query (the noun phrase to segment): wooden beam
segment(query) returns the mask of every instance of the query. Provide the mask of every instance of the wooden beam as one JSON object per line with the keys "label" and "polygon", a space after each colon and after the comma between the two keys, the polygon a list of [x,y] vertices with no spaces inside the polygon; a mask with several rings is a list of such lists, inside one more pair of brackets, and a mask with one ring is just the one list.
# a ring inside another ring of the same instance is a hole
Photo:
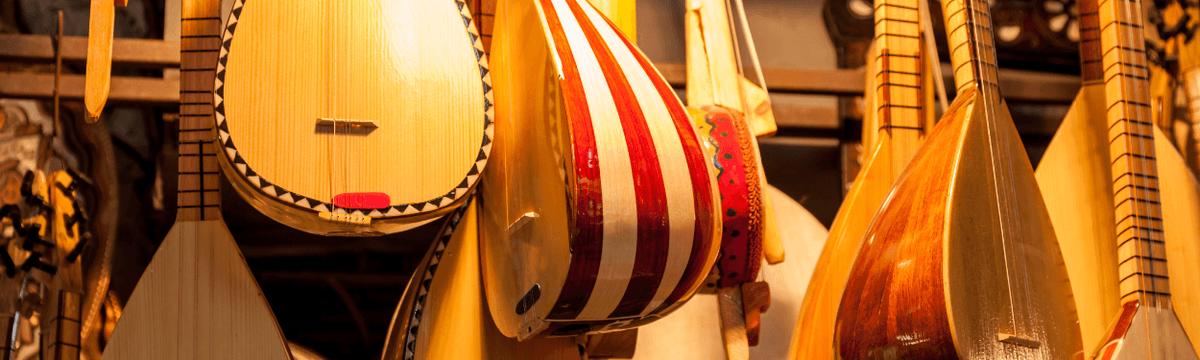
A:
{"label": "wooden beam", "polygon": [[[865,76],[863,69],[838,69],[830,70],[779,68],[764,68],[763,72],[769,91],[778,92],[825,95],[841,95],[858,96],[864,92]],[[1005,69],[999,73],[1001,89],[1006,99],[1012,102],[1067,103],[1073,102],[1082,82],[1078,76],[1034,71]],[[654,63],[671,85],[682,88],[686,86],[686,68],[684,64],[674,63]],[[952,72],[947,64],[943,63],[943,70],[949,91],[953,92]]]}
{"label": "wooden beam", "polygon": [[[108,101],[115,103],[156,105],[179,105],[179,79],[167,79],[132,77],[113,77]],[[0,97],[11,98],[51,99],[53,95],[54,74],[2,72],[0,76]],[[83,75],[63,75],[61,79],[61,97],[65,100],[83,100],[85,79]]]}
{"label": "wooden beam", "polygon": [[[115,66],[178,68],[180,59],[180,49],[179,42],[148,39],[136,39],[118,38],[113,41],[112,61]],[[29,35],[1,34],[0,39],[0,61],[37,62],[54,62],[54,48],[51,36],[41,35]],[[63,38],[63,60],[70,62],[85,62],[87,57],[87,37],[67,36]]]}
{"label": "wooden beam", "polygon": [[[864,86],[864,79],[863,70],[827,70],[803,69],[763,68],[763,74],[770,92],[771,91],[833,95],[862,95]],[[660,63],[654,64],[672,86],[679,87],[686,87],[686,65],[677,63]]]}

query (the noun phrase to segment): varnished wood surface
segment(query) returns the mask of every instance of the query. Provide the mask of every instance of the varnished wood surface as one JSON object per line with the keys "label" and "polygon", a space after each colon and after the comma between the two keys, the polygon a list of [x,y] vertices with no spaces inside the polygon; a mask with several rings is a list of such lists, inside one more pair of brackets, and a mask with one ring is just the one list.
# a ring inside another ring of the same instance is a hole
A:
{"label": "varnished wood surface", "polygon": [[44,328],[44,334],[48,335],[43,346],[51,351],[45,351],[46,358],[56,360],[76,360],[80,358],[81,348],[82,320],[84,285],[80,256],[70,257],[71,252],[80,244],[81,231],[88,230],[77,223],[67,224],[67,219],[71,218],[77,211],[74,207],[76,201],[74,191],[70,190],[75,180],[65,171],[59,170],[50,175],[48,186],[42,193],[47,195],[52,208],[48,241],[55,243],[54,255],[58,268],[53,279],[55,292],[43,298],[50,303],[48,309],[56,309],[56,313],[42,318],[49,321],[49,326]]}
{"label": "varnished wood surface", "polygon": [[600,330],[615,330],[650,323],[691,297],[709,271],[718,247],[717,193],[696,134],[678,98],[646,58],[588,3],[576,0],[543,0],[503,2],[497,10],[493,47],[494,77],[497,86],[497,113],[496,170],[485,172],[481,191],[484,273],[490,311],[503,334],[520,337],[573,335]]}
{"label": "varnished wood surface", "polygon": [[[821,247],[828,234],[820,222],[798,203],[776,188],[768,186],[767,194],[773,202],[779,222],[781,236],[787,255],[785,260],[777,264],[763,264],[761,278],[770,285],[771,307],[761,314],[760,340],[758,345],[749,347],[749,359],[782,359],[787,357],[793,330],[803,329],[796,324],[805,290],[816,266]],[[638,345],[634,360],[671,359],[726,360],[725,350],[722,345],[717,302],[713,294],[700,294],[661,320],[639,328]]]}
{"label": "varnished wood surface", "polygon": [[220,168],[216,165],[217,149],[213,140],[214,128],[211,98],[211,86],[215,73],[206,59],[215,60],[217,31],[220,24],[219,1],[184,1],[182,12],[184,33],[194,39],[180,46],[183,53],[181,84],[183,101],[180,110],[178,205],[176,222],[161,244],[130,296],[119,322],[106,346],[102,359],[290,359],[288,348],[272,312],[223,220],[220,211]]}
{"label": "varnished wood surface", "polygon": [[1083,87],[1041,160],[1035,175],[1046,203],[1064,259],[1079,319],[1085,354],[1093,354],[1120,311],[1121,304],[1117,287],[1116,243],[1109,240],[1116,238],[1115,227],[1111,214],[1113,206],[1111,171],[1108,156],[1108,142],[1104,119],[1105,109],[1103,85],[1094,83]]}
{"label": "varnished wood surface", "polygon": [[[1200,255],[1200,183],[1190,172],[1183,158],[1160,131],[1155,131],[1155,140],[1158,168],[1159,185],[1162,196],[1163,222],[1163,236],[1169,239],[1166,245],[1167,257],[1169,264],[1168,271],[1172,287],[1172,300],[1173,310],[1187,334],[1200,334],[1200,285],[1200,262],[1195,261]],[[1191,341],[1193,349],[1200,349],[1200,336],[1191,335],[1187,338]]]}
{"label": "varnished wood surface", "polygon": [[87,118],[92,121],[99,117],[109,94],[111,75],[115,5],[113,1],[103,0],[93,0],[90,7],[88,40],[84,103]]}
{"label": "varnished wood surface", "polygon": [[127,303],[120,320],[102,355],[104,360],[131,359],[289,359],[288,349],[269,306],[223,221],[178,221],[158,249]]}
{"label": "varnished wood surface", "polygon": [[[714,105],[725,107],[742,114],[755,136],[768,136],[775,133],[777,128],[767,92],[760,85],[748,80],[743,73],[743,60],[740,55],[740,51],[735,49],[735,38],[745,43],[753,52],[752,38],[746,32],[739,37],[731,22],[735,18],[728,1],[704,0],[690,0],[686,2],[685,21],[685,32],[687,44],[687,105],[694,107]],[[746,59],[758,72],[757,56],[751,53],[751,59]]]}
{"label": "varnished wood surface", "polygon": [[612,22],[632,43],[636,44],[637,40],[637,10],[637,0],[587,0],[594,6]]}
{"label": "varnished wood surface", "polygon": [[[259,0],[238,0],[225,33],[229,58],[219,64],[218,111],[227,172],[239,193],[261,211],[290,226],[313,233],[380,234],[403,230],[442,214],[461,201],[461,194],[474,185],[490,150],[489,126],[492,106],[486,59],[478,52],[473,26],[467,28],[470,11],[460,1],[398,2],[375,1],[283,3]],[[378,191],[389,195],[392,208],[362,210],[361,215],[375,218],[370,226],[323,221],[318,212],[350,212],[330,205],[335,194]],[[378,128],[321,127],[314,122],[318,117],[377,121]]]}
{"label": "varnished wood surface", "polygon": [[929,73],[928,55],[923,53],[925,39],[921,33],[918,6],[926,6],[918,1],[891,1],[878,2],[876,12],[876,37],[868,67],[869,94],[866,98],[868,109],[865,114],[863,143],[865,147],[863,166],[838,212],[804,299],[804,304],[792,340],[791,357],[795,359],[831,359],[834,355],[832,346],[838,305],[856,255],[863,241],[868,225],[887,196],[895,180],[921,145],[933,123],[933,92],[921,89],[930,89],[933,80]]}
{"label": "varnished wood surface", "polygon": [[500,333],[488,312],[482,282],[478,236],[478,206],[472,202],[464,213],[455,212],[447,218],[448,225],[443,228],[412,277],[394,316],[384,348],[383,360],[442,359],[562,359],[581,359],[580,351],[573,338],[535,339],[521,342]]}

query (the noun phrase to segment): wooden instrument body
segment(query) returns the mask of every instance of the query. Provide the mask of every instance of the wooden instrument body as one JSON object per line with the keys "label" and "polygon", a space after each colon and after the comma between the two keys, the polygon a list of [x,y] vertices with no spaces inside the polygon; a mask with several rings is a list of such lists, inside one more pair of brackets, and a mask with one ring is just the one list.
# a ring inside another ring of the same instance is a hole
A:
{"label": "wooden instrument body", "polygon": [[[216,117],[222,149],[221,163],[236,191],[254,207],[284,224],[312,233],[370,236],[402,231],[433,220],[459,205],[486,165],[491,146],[492,105],[489,67],[464,1],[406,2],[376,1],[285,3],[256,0],[236,0],[224,34],[215,87]],[[335,203],[335,195],[380,192],[388,195],[390,204],[383,208],[367,208]],[[318,124],[318,119],[335,119],[331,122]],[[374,121],[375,128],[360,125]]]}
{"label": "wooden instrument body", "polygon": [[[1081,345],[1068,282],[1057,243],[1029,164],[1005,106],[993,111],[999,118],[989,120],[974,87],[961,93],[902,175],[870,227],[846,286],[836,324],[835,349],[839,358],[981,358],[1016,356],[1021,358],[1060,359],[1076,356]],[[1002,171],[1011,171],[1003,186],[1012,186],[1011,190],[999,188],[992,179]],[[1027,341],[1000,342],[1005,333]],[[1028,346],[1030,340],[1039,343],[1036,347]],[[1012,274],[1005,269],[1019,269]]]}
{"label": "wooden instrument body", "polygon": [[[1084,86],[1040,163],[1036,175],[1059,240],[1075,299],[1086,354],[1093,355],[1122,311],[1118,286],[1117,252],[1116,243],[1116,227],[1109,214],[1114,206],[1110,160],[1104,155],[1109,153],[1108,132],[1102,121],[1105,111],[1103,87],[1098,84]],[[1200,242],[1192,240],[1200,237],[1200,187],[1181,155],[1163,132],[1155,128],[1154,139],[1163,212],[1163,236],[1173,240],[1167,242],[1167,257],[1174,309],[1180,322],[1193,333],[1200,332],[1200,287],[1193,286],[1200,278],[1200,265],[1193,260],[1200,257]],[[1192,341],[1194,347],[1200,348],[1200,342]]]}
{"label": "wooden instrument body", "polygon": [[180,221],[170,230],[139,281],[105,350],[103,359],[290,359],[286,343],[268,304],[247,266],[232,236],[221,219],[202,221]]}
{"label": "wooden instrument body", "polygon": [[717,187],[722,195],[720,199],[722,219],[721,252],[716,265],[720,276],[716,286],[729,287],[755,281],[758,276],[763,256],[763,243],[767,217],[763,190],[766,184],[758,157],[757,142],[739,113],[717,106],[706,106],[701,109],[689,108],[689,112],[696,125],[707,155],[716,170]]}
{"label": "wooden instrument body", "polygon": [[[772,296],[770,308],[761,314],[760,345],[749,347],[750,359],[781,359],[788,355],[790,341],[794,330],[804,329],[795,323],[799,314],[804,293],[817,261],[820,246],[825,240],[828,234],[819,221],[798,203],[779,190],[768,185],[765,195],[770,197],[777,216],[788,220],[779,223],[781,236],[788,240],[784,243],[787,260],[776,264],[763,264],[761,270],[762,278],[769,281]],[[699,294],[670,315],[651,324],[638,328],[638,345],[634,360],[669,359],[727,360],[721,330],[718,305],[714,295],[708,294]]]}
{"label": "wooden instrument body", "polygon": [[448,215],[448,223],[433,244],[416,270],[395,313],[384,350],[383,360],[443,359],[581,359],[580,352],[574,338],[533,339],[521,342],[500,333],[488,312],[483,290],[478,237],[478,213],[476,204],[469,203],[466,208]]}
{"label": "wooden instrument body", "polygon": [[498,89],[494,169],[484,173],[481,189],[483,264],[489,309],[502,333],[511,337],[554,336],[623,329],[651,322],[692,296],[710,270],[718,249],[717,193],[696,134],[684,109],[649,61],[592,7],[578,0],[510,1],[498,4],[492,48],[493,76]]}
{"label": "wooden instrument body", "polygon": [[182,8],[183,34],[181,66],[181,107],[179,125],[179,155],[178,206],[176,222],[163,241],[134,289],[106,346],[102,359],[290,359],[288,348],[269,305],[220,215],[220,168],[217,163],[219,145],[213,139],[217,132],[213,120],[212,86],[216,71],[213,67],[219,51],[220,17],[218,1],[184,1]]}
{"label": "wooden instrument body", "polygon": [[1106,336],[1105,342],[1095,355],[1095,359],[1100,360],[1180,359],[1196,359],[1197,355],[1178,320],[1171,311],[1159,311],[1151,307],[1141,305],[1136,301],[1124,303],[1122,310]]}
{"label": "wooden instrument body", "polygon": [[929,55],[923,54],[925,38],[921,32],[917,7],[926,6],[918,1],[892,1],[879,3],[876,31],[877,37],[869,54],[866,105],[863,140],[863,165],[836,216],[804,297],[804,302],[792,341],[790,359],[832,359],[834,354],[832,346],[837,312],[848,277],[869,225],[888,195],[894,183],[923,142],[934,123],[933,91],[920,91],[932,88],[933,80]]}

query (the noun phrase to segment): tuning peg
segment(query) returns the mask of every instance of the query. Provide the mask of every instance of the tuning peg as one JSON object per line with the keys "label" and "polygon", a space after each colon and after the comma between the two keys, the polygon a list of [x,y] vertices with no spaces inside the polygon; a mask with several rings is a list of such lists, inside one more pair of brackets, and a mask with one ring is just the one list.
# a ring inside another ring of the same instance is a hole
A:
{"label": "tuning peg", "polygon": [[89,220],[85,212],[81,208],[78,203],[73,203],[74,213],[69,216],[65,214],[62,215],[65,227],[66,227],[68,235],[74,235],[74,225],[78,223],[83,228]]}
{"label": "tuning peg", "polygon": [[33,252],[20,267],[26,271],[30,271],[31,269],[36,268],[40,269],[50,275],[55,275],[57,270],[56,266],[41,261],[41,253]]}
{"label": "tuning peg", "polygon": [[25,231],[26,233],[24,237],[25,241],[22,245],[22,248],[26,250],[33,250],[35,245],[41,245],[54,248],[55,244],[44,240],[40,234],[42,225],[37,223],[32,223],[26,227]]}
{"label": "tuning peg", "polygon": [[73,180],[71,188],[74,189],[82,187],[89,187],[93,185],[94,181],[87,176],[83,174],[77,172],[71,168],[67,168],[65,171]]}
{"label": "tuning peg", "polygon": [[14,262],[7,250],[0,249],[0,263],[5,267],[5,273],[10,279],[16,275],[16,267]]}
{"label": "tuning peg", "polygon": [[32,195],[32,187],[35,176],[34,172],[31,169],[24,174],[20,189],[20,194],[24,197],[28,197]]}
{"label": "tuning peg", "polygon": [[80,236],[79,240],[73,249],[68,252],[66,259],[69,262],[75,262],[81,254],[84,248],[90,241],[92,237],[90,231],[83,231]]}

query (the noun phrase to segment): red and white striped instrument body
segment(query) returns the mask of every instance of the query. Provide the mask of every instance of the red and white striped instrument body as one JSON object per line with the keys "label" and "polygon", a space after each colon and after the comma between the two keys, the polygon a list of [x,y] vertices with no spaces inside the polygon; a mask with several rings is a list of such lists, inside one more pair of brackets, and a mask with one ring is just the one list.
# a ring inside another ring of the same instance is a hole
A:
{"label": "red and white striped instrument body", "polygon": [[521,338],[566,335],[631,327],[651,322],[686,301],[707,277],[716,256],[720,225],[717,190],[696,132],[680,100],[643,54],[594,8],[583,0],[524,0],[499,4],[492,46],[497,107],[496,140],[493,151],[496,168],[483,174],[481,219],[485,286],[492,316],[504,334]]}

